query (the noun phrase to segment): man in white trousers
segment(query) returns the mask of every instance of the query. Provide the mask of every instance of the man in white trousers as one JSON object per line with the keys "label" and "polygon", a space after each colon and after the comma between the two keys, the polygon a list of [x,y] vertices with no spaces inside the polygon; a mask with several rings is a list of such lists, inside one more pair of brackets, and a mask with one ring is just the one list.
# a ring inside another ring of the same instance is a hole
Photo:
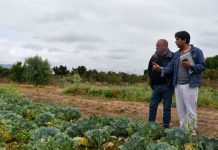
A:
{"label": "man in white trousers", "polygon": [[197,121],[197,102],[199,87],[201,83],[201,75],[202,71],[204,71],[206,66],[204,57],[202,51],[198,48],[190,44],[190,36],[188,32],[184,31],[180,31],[180,32],[175,33],[175,37],[176,41],[175,42],[179,49],[175,54],[171,62],[168,66],[164,67],[159,66],[158,64],[154,63],[153,68],[156,70],[161,71],[161,75],[164,76],[164,75],[169,73],[173,73],[173,85],[175,89],[176,103],[176,107],[180,122],[180,127],[185,127],[191,130],[192,134],[192,135],[196,135]]}

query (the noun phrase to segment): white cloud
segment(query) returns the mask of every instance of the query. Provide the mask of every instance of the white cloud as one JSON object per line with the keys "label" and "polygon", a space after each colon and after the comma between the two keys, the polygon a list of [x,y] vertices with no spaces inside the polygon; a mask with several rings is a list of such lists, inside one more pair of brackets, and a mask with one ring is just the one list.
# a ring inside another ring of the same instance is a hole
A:
{"label": "white cloud", "polygon": [[23,61],[25,57],[38,55],[49,60],[52,65],[67,65],[68,69],[81,65],[85,65],[88,69],[92,69],[122,71],[142,74],[143,70],[147,68],[147,64],[151,56],[155,50],[155,42],[160,38],[166,38],[169,42],[169,46],[172,51],[176,51],[177,48],[174,42],[174,33],[181,30],[187,30],[191,35],[191,43],[203,50],[205,57],[217,55],[216,47],[216,43],[218,35],[217,23],[218,13],[217,9],[218,1],[214,0],[204,1],[206,0],[195,0],[191,1],[185,0],[181,1],[167,0],[163,1],[155,0],[78,0],[36,0],[19,0],[19,2],[14,0],[1,0],[0,5],[0,63],[13,63],[17,61]]}

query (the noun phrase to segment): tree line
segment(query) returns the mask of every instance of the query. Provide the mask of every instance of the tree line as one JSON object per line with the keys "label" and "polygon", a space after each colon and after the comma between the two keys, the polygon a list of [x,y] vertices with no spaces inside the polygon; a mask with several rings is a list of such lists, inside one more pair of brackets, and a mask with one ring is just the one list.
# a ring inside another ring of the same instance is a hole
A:
{"label": "tree line", "polygon": [[90,70],[92,69],[88,70],[85,66],[78,66],[77,68],[73,68],[69,71],[66,66],[63,65],[51,67],[47,59],[43,60],[40,56],[33,56],[35,57],[30,57],[25,59],[24,63],[20,62],[17,62],[11,66],[13,67],[9,69],[1,67],[0,68],[0,77],[10,78],[12,80],[20,83],[25,82],[38,85],[48,84],[52,77],[59,76],[64,79],[68,80],[74,78],[74,76],[79,76],[83,82],[103,82],[111,84],[116,84],[129,83],[131,84],[145,81],[146,77],[147,76],[132,74],[128,74],[123,72],[115,73],[117,72],[108,71],[110,72],[97,71],[96,69]]}
{"label": "tree line", "polygon": [[131,84],[145,81],[146,77],[147,76],[133,74],[129,74],[122,72],[117,73],[112,71],[107,72],[99,71],[95,70],[97,69],[92,69],[88,70],[85,66],[79,66],[76,68],[72,68],[72,70],[71,71],[67,70],[67,67],[65,66],[60,65],[59,67],[57,66],[56,66],[52,68],[56,76],[57,75],[65,76],[68,75],[73,75],[78,74],[81,78],[82,76],[83,81],[96,82],[104,82],[114,84],[130,83]]}
{"label": "tree line", "polygon": [[[33,56],[35,57],[30,57],[25,59],[24,63],[21,62],[17,62],[11,66],[13,67],[9,69],[0,66],[0,77],[4,77],[9,78],[14,81],[17,82],[25,82],[38,85],[39,84],[48,84],[52,77],[56,76],[60,76],[62,78],[67,80],[75,77],[79,78],[84,82],[88,81],[89,82],[103,82],[111,84],[119,84],[128,83],[130,84],[143,82],[147,80],[147,70],[144,70],[144,75],[129,74],[122,72],[117,73],[112,71],[107,72],[99,71],[95,70],[97,69],[92,69],[88,70],[85,66],[78,66],[77,68],[73,68],[69,71],[66,66],[63,65],[51,67],[47,59],[43,60],[40,56]],[[211,80],[217,80],[218,78],[218,55],[217,55],[213,57],[207,57],[205,61],[206,61],[207,68],[205,72],[203,74],[203,78]]]}

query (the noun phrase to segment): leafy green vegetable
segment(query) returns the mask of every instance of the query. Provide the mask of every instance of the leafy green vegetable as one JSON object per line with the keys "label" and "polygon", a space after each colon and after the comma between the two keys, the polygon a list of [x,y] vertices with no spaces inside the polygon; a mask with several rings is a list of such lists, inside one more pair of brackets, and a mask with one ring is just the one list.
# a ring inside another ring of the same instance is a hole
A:
{"label": "leafy green vegetable", "polygon": [[77,108],[71,107],[67,107],[69,108],[64,108],[63,113],[63,119],[68,121],[78,119],[80,118],[82,114],[81,113],[79,109]]}
{"label": "leafy green vegetable", "polygon": [[146,148],[148,150],[179,150],[177,148],[166,143],[162,142],[161,143],[153,144],[154,143],[149,144]]}
{"label": "leafy green vegetable", "polygon": [[166,142],[170,144],[170,145],[174,145],[176,147],[180,149],[184,149],[184,145],[185,143],[189,143],[190,142],[189,133],[188,129],[186,128],[169,128],[171,129],[167,129],[165,130],[166,136],[162,138],[161,139],[162,142]]}
{"label": "leafy green vegetable", "polygon": [[55,115],[49,112],[44,112],[46,113],[43,113],[36,117],[35,119],[39,126],[46,125],[47,122],[51,122],[55,117]]}
{"label": "leafy green vegetable", "polygon": [[110,138],[110,134],[106,131],[102,129],[94,129],[90,130],[86,132],[85,131],[85,136],[88,138],[90,145],[96,148],[100,148],[103,144],[103,143],[107,142]]}
{"label": "leafy green vegetable", "polygon": [[199,139],[198,147],[199,149],[210,150],[214,150],[218,149],[218,138],[214,138],[205,136],[201,137]]}
{"label": "leafy green vegetable", "polygon": [[150,123],[142,122],[133,122],[129,124],[127,130],[129,135],[136,133],[141,136],[148,140],[152,141],[151,142],[155,140],[159,139],[164,136],[164,128],[162,127],[158,124],[154,122],[148,122]]}
{"label": "leafy green vegetable", "polygon": [[127,129],[128,125],[131,121],[130,119],[126,118],[120,118],[116,120],[109,125],[112,127],[110,134],[114,136],[128,136],[128,132]]}
{"label": "leafy green vegetable", "polygon": [[33,132],[32,138],[34,141],[41,140],[45,140],[49,138],[49,137],[53,137],[58,134],[61,133],[59,129],[52,127],[39,127],[41,128],[37,128],[34,133]]}
{"label": "leafy green vegetable", "polygon": [[77,136],[83,136],[83,133],[80,128],[76,125],[74,125],[70,126],[68,129],[67,127],[66,133],[69,137],[73,138]]}
{"label": "leafy green vegetable", "polygon": [[66,131],[67,135],[69,135],[71,137],[82,136],[80,137],[84,136],[85,132],[92,129],[97,129],[101,128],[105,125],[108,125],[110,123],[111,119],[102,117],[98,117],[94,115],[84,119],[77,122],[73,125],[69,127]]}
{"label": "leafy green vegetable", "polygon": [[29,105],[33,103],[31,100],[26,99],[22,98],[20,101],[19,100],[17,104],[21,106]]}
{"label": "leafy green vegetable", "polygon": [[130,139],[125,143],[124,144],[119,146],[119,149],[122,150],[137,150],[135,149],[145,150],[147,145],[147,143],[144,137],[134,134],[135,135],[132,135]]}

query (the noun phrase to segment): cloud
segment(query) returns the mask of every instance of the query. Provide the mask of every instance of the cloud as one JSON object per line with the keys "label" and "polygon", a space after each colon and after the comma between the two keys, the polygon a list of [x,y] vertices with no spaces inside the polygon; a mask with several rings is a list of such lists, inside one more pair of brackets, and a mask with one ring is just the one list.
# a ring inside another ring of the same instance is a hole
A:
{"label": "cloud", "polygon": [[41,50],[43,49],[42,45],[38,44],[27,43],[27,44],[22,45],[22,48],[28,49]]}
{"label": "cloud", "polygon": [[104,40],[100,38],[92,36],[88,36],[74,35],[66,35],[62,36],[58,36],[42,37],[34,37],[37,39],[41,39],[45,41],[46,42],[52,42],[50,43],[57,42],[70,43],[85,42],[94,42],[92,43],[99,42],[104,42]]}
{"label": "cloud", "polygon": [[61,11],[53,12],[54,13],[49,12],[45,14],[41,17],[39,18],[37,22],[40,23],[57,23],[69,21],[73,21],[82,19],[82,17],[79,12],[74,11],[72,12],[67,12],[63,10],[59,10]]}
{"label": "cloud", "polygon": [[88,68],[104,70],[115,70],[143,74],[143,70],[147,68],[148,61],[154,52],[156,41],[161,38],[168,39],[170,50],[175,51],[178,49],[175,44],[174,33],[183,29],[191,33],[191,43],[202,49],[204,52],[205,56],[210,56],[217,55],[216,44],[218,33],[217,24],[218,12],[217,8],[218,0],[210,0],[210,2],[203,0],[195,0],[191,1],[185,0],[181,1],[167,0],[163,1],[153,0],[82,0],[67,0],[63,1],[59,0],[38,0],[37,2],[32,0],[19,0],[19,2],[11,0],[0,1],[0,55],[0,63],[11,63],[22,60],[26,57],[37,55],[47,58],[52,65],[66,65],[70,68],[80,65],[84,65]]}
{"label": "cloud", "polygon": [[130,58],[130,55],[131,57],[133,53],[134,55],[134,50],[129,48],[124,48],[120,49],[116,49],[106,51],[108,52],[105,57],[106,58],[110,59],[108,60],[116,61],[120,61],[120,62],[124,60],[125,62],[125,60]]}

